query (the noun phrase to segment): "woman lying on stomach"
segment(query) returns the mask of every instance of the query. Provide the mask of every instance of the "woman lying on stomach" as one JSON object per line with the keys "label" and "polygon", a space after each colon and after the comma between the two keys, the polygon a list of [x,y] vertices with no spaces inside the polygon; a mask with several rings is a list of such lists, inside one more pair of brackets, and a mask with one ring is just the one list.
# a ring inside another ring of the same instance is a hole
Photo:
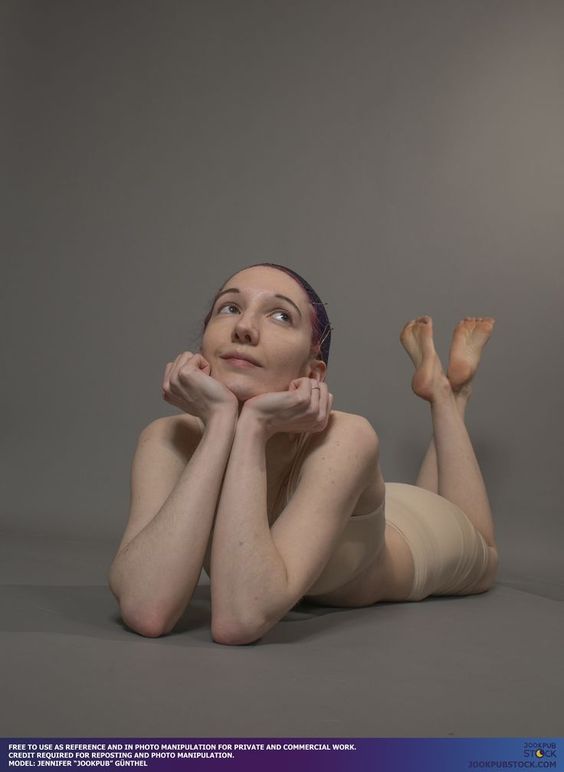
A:
{"label": "woman lying on stomach", "polygon": [[434,347],[431,317],[424,316],[406,323],[399,338],[415,365],[412,391],[430,404],[433,436],[415,484],[384,482],[380,468],[378,435],[365,417],[332,409],[333,398],[326,381],[331,331],[324,305],[309,284],[290,268],[262,262],[233,274],[218,292],[206,318],[199,353],[184,352],[166,366],[162,387],[165,400],[183,413],[154,420],[141,432],[132,464],[130,517],[109,573],[109,586],[119,603],[122,619],[131,629],[147,637],[169,634],[190,602],[203,566],[210,578],[213,641],[226,644],[248,644],[260,638],[302,599],[322,605],[356,607],[387,601],[419,601],[431,595],[463,595],[484,592],[493,586],[498,564],[493,521],[485,485],[463,419],[482,349],[493,329],[492,317],[467,317],[455,327],[446,375]]}

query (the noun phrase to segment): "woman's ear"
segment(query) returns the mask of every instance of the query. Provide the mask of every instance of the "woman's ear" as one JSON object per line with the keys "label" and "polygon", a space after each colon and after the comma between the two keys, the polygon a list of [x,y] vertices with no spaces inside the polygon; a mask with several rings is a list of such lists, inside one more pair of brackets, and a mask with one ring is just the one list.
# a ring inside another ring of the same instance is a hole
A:
{"label": "woman's ear", "polygon": [[321,382],[325,381],[327,367],[326,363],[322,360],[317,359],[310,364],[308,376],[307,377],[317,380]]}

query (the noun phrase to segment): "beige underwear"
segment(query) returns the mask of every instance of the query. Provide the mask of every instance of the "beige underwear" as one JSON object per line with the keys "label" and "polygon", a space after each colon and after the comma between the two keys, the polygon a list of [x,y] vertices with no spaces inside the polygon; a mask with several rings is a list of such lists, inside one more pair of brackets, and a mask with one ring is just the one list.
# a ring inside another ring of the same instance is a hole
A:
{"label": "beige underwear", "polygon": [[461,509],[456,505],[440,495],[413,485],[393,482],[386,484],[386,522],[401,534],[409,546],[413,556],[415,571],[414,582],[407,600],[417,601],[431,595],[465,594],[480,581],[486,570],[489,558],[489,550],[484,538]]}

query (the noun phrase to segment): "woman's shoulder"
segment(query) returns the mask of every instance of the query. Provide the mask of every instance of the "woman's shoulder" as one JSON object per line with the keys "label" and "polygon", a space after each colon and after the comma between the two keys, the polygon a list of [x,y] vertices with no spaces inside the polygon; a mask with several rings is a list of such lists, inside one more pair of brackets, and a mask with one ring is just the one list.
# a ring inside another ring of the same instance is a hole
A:
{"label": "woman's shoulder", "polygon": [[204,429],[204,424],[200,419],[187,413],[176,415],[162,416],[153,420],[142,430],[141,438],[163,443],[172,448],[183,458],[189,458],[194,451],[201,439]]}
{"label": "woman's shoulder", "polygon": [[329,441],[343,433],[347,435],[352,435],[356,437],[364,436],[377,442],[378,438],[377,434],[372,424],[366,417],[359,414],[336,410],[332,410],[326,430],[320,434],[325,435],[326,433]]}
{"label": "woman's shoulder", "polygon": [[[164,431],[174,432],[189,433],[197,437],[201,437],[205,427],[201,419],[186,413],[181,414],[165,416],[153,420],[146,428],[152,427],[159,428]],[[337,410],[332,410],[330,416],[327,429],[337,427],[341,430],[345,428],[362,430],[376,433],[370,421],[365,417],[359,414]]]}
{"label": "woman's shoulder", "polygon": [[[205,427],[201,419],[186,413],[176,415],[164,416],[153,420],[144,430],[145,436],[150,435],[170,443],[183,455],[189,455],[194,451],[202,437]],[[321,432],[310,433],[308,440],[309,451],[318,446],[324,446],[328,443],[340,442],[341,438],[353,438],[358,441],[365,439],[365,442],[378,444],[378,437],[374,428],[367,418],[359,414],[338,410],[332,410],[326,428]]]}
{"label": "woman's shoulder", "polygon": [[331,415],[341,422],[348,422],[351,424],[355,423],[359,425],[363,423],[367,424],[371,426],[370,421],[363,415],[354,413],[337,410],[332,410]]}
{"label": "woman's shoulder", "polygon": [[[321,432],[310,433],[304,445],[303,456],[290,479],[288,486],[288,496],[298,487],[306,471],[313,472],[329,464],[337,464],[342,467],[352,464],[356,466],[361,458],[363,463],[375,470],[366,485],[366,490],[379,485],[380,476],[378,463],[379,453],[379,441],[376,433],[369,420],[361,415],[332,409],[326,428]],[[376,499],[380,502],[382,495],[378,488]],[[357,504],[364,506],[363,493]]]}
{"label": "woman's shoulder", "polygon": [[330,451],[332,458],[346,457],[359,451],[368,457],[376,458],[379,453],[379,439],[370,421],[362,415],[336,410],[332,410],[326,428],[320,432],[308,433],[303,452],[305,465],[312,463],[324,463],[326,458],[326,451]]}
{"label": "woman's shoulder", "polygon": [[155,432],[176,432],[174,431],[189,432],[195,434],[202,434],[204,429],[204,424],[200,419],[192,415],[185,413],[165,416],[158,417],[150,421],[145,427],[143,431],[148,432],[154,431]]}

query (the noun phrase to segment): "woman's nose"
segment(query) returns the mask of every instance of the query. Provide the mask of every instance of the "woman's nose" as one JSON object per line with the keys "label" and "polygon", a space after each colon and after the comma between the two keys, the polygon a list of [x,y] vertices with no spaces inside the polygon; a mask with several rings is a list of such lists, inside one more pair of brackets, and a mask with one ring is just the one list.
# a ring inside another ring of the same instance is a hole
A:
{"label": "woman's nose", "polygon": [[255,343],[258,338],[258,331],[256,323],[252,317],[241,313],[234,328],[234,335],[237,339],[249,341]]}

